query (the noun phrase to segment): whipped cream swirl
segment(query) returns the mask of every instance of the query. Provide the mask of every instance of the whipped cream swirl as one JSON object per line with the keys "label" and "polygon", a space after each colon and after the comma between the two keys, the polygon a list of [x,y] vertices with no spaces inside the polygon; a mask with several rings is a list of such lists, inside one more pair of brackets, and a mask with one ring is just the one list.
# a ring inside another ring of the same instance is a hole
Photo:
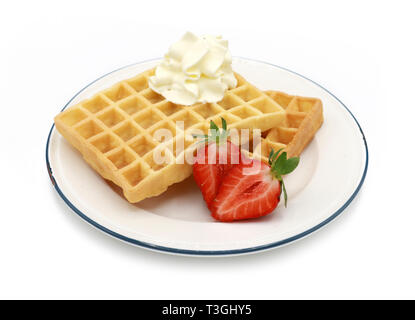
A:
{"label": "whipped cream swirl", "polygon": [[223,99],[224,94],[227,89],[236,87],[237,81],[231,67],[232,58],[228,49],[228,42],[219,36],[208,36],[198,37],[188,31],[180,40],[172,45],[162,61],[157,67],[155,71],[155,75],[149,78],[149,85],[151,89],[165,97],[167,100],[177,104],[186,105],[191,105],[197,103],[217,102]]}

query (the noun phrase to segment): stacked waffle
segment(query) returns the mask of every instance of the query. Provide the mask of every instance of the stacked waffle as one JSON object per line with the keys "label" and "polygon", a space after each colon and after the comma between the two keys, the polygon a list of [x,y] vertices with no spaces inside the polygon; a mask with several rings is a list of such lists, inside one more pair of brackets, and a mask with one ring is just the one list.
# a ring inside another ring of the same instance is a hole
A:
{"label": "stacked waffle", "polygon": [[254,156],[260,157],[263,161],[267,162],[271,149],[277,150],[282,149],[287,152],[288,158],[300,155],[303,150],[309,143],[323,123],[323,118],[322,103],[320,99],[295,96],[276,91],[266,91],[265,93],[286,110],[286,116],[283,122],[278,126],[262,134],[261,143],[253,150]]}
{"label": "stacked waffle", "polygon": [[[161,194],[171,185],[181,181],[191,175],[192,169],[191,164],[184,160],[188,154],[194,154],[194,139],[192,134],[202,132],[207,133],[211,120],[220,125],[222,117],[226,120],[230,129],[259,129],[263,132],[272,133],[272,128],[291,125],[287,120],[287,112],[272,96],[261,91],[236,74],[238,84],[236,88],[227,91],[222,101],[215,103],[184,106],[173,104],[160,95],[148,88],[148,78],[154,74],[154,70],[149,70],[133,78],[122,81],[84,101],[67,109],[55,117],[55,123],[58,130],[74,147],[80,151],[84,158],[100,175],[121,187],[128,202],[138,202],[149,197]],[[155,161],[155,153],[162,156],[163,162]],[[157,135],[161,132],[171,133]],[[181,128],[175,125],[181,123]]]}
{"label": "stacked waffle", "polygon": [[[148,78],[154,74],[153,69],[132,78],[122,81],[84,101],[65,110],[54,118],[58,130],[74,147],[80,151],[84,158],[100,175],[121,187],[128,201],[135,202],[163,193],[170,185],[181,181],[191,175],[192,167],[185,158],[194,153],[195,147],[194,133],[208,133],[210,120],[220,125],[222,117],[226,120],[229,129],[259,129],[263,134],[261,145],[252,154],[266,160],[272,147],[275,151],[284,147],[290,157],[299,155],[321,125],[323,119],[321,101],[317,99],[297,97],[274,91],[262,92],[237,74],[238,86],[226,92],[224,98],[219,103],[197,104],[190,106],[182,106],[171,103],[148,87]],[[160,157],[162,161],[155,161],[155,152]]]}

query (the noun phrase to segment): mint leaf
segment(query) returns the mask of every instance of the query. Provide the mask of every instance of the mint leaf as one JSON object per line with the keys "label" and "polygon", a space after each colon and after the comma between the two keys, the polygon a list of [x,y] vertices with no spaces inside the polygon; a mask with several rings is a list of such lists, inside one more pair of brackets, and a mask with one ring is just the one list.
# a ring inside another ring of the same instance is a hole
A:
{"label": "mint leaf", "polygon": [[192,134],[192,137],[202,139],[197,143],[204,143],[208,144],[214,141],[217,145],[218,144],[225,142],[230,133],[227,129],[226,119],[222,118],[222,123],[223,129],[219,129],[217,125],[211,120],[210,123],[210,128],[208,134],[200,135],[202,134]]}
{"label": "mint leaf", "polygon": [[289,159],[284,162],[282,167],[280,168],[279,172],[281,175],[285,175],[290,173],[295,170],[299,163],[299,157],[294,157]]}
{"label": "mint leaf", "polygon": [[222,124],[222,128],[225,132],[227,129],[227,125],[226,121],[222,116],[221,118]]}
{"label": "mint leaf", "polygon": [[287,153],[283,152],[279,155],[282,150],[283,149],[279,149],[276,153],[272,148],[271,150],[268,161],[271,167],[271,171],[273,175],[280,183],[284,197],[285,208],[286,207],[288,198],[286,188],[282,176],[286,174],[290,173],[295,170],[299,163],[299,157],[294,157],[287,160]]}
{"label": "mint leaf", "polygon": [[211,120],[210,123],[210,129],[213,130],[219,131],[219,129],[217,125]]}
{"label": "mint leaf", "polygon": [[282,175],[282,172],[284,167],[287,160],[287,154],[288,153],[284,152],[276,159],[275,164],[274,170],[279,174]]}
{"label": "mint leaf", "polygon": [[283,149],[282,148],[278,150],[273,156],[271,160],[272,160],[272,162],[275,160]]}

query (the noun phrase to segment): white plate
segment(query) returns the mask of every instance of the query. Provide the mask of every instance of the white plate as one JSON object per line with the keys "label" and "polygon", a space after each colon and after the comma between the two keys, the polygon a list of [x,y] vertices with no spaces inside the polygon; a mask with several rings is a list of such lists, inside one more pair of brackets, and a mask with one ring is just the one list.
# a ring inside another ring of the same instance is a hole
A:
{"label": "white plate", "polygon": [[[289,197],[288,208],[280,204],[274,213],[260,219],[229,223],[221,223],[213,220],[192,177],[181,183],[171,186],[168,191],[157,197],[145,200],[135,205],[130,204],[83,161],[81,155],[66,142],[53,126],[48,137],[46,157],[50,177],[58,193],[72,210],[92,225],[117,238],[145,248],[176,254],[203,255],[229,255],[256,252],[280,246],[301,238],[315,231],[335,218],[347,207],[359,190],[365,178],[368,161],[367,145],[362,130],[350,111],[332,94],[314,82],[298,74],[280,67],[265,63],[241,58],[233,58],[233,69],[261,89],[281,90],[290,94],[317,97],[322,100],[325,120],[323,125],[311,143],[302,154],[300,164],[294,173],[285,178]],[[128,66],[110,73],[98,79],[80,91],[65,107],[72,105],[117,82],[155,66],[158,60],[152,60]]]}

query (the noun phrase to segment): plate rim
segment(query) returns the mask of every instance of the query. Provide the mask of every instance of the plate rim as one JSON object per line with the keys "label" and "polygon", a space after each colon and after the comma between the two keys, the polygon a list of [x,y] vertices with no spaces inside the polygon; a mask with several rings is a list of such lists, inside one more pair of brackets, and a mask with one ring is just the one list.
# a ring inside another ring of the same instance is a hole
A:
{"label": "plate rim", "polygon": [[[278,241],[263,245],[239,249],[223,250],[202,250],[182,249],[157,245],[127,237],[108,228],[98,223],[90,218],[75,206],[65,195],[59,187],[53,175],[53,171],[50,164],[49,157],[49,148],[51,136],[56,124],[52,124],[47,138],[46,147],[46,166],[51,181],[58,194],[63,200],[68,207],[89,224],[101,231],[124,242],[150,250],[173,254],[196,256],[223,256],[238,255],[264,251],[283,246],[303,238],[315,232],[332,221],[344,211],[354,199],[360,190],[365,180],[367,174],[369,159],[369,155],[367,141],[363,131],[357,119],[353,114],[341,100],[327,89],[316,82],[303,75],[284,67],[274,64],[255,59],[235,56],[235,58],[266,64],[286,71],[301,77],[313,83],[325,91],[343,106],[352,117],[361,133],[365,148],[365,154],[366,160],[364,169],[358,185],[351,195],[340,208],[327,218],[313,227],[306,230],[296,235]],[[107,73],[94,80],[78,91],[65,105],[61,110],[61,112],[66,109],[71,102],[83,91],[90,86],[101,79],[113,73],[132,66],[161,59],[162,58],[154,58],[130,64],[114,70]]]}

